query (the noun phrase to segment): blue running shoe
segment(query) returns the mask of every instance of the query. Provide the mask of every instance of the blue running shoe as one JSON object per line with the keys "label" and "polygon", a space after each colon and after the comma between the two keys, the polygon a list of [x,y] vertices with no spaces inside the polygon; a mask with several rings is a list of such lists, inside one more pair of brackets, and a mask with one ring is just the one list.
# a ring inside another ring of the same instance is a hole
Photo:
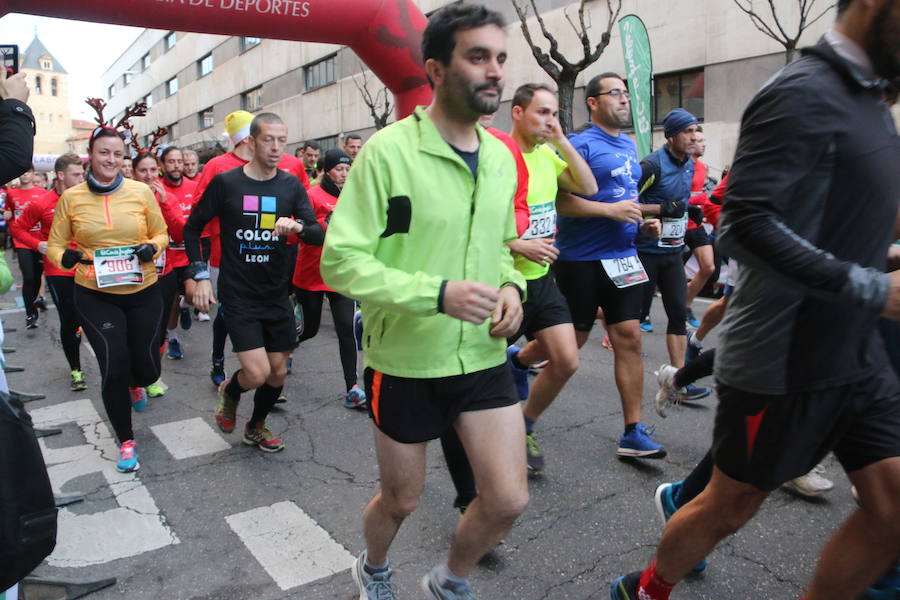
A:
{"label": "blue running shoe", "polygon": [[702,343],[698,342],[694,342],[694,337],[696,333],[696,330],[689,330],[687,333],[687,340],[685,358],[685,365],[689,364],[697,358],[702,351]]}
{"label": "blue running shoe", "polygon": [[516,387],[517,393],[520,400],[527,400],[529,393],[528,372],[528,368],[519,368],[514,365],[512,358],[518,354],[521,349],[517,346],[513,345],[508,347],[507,352],[508,363],[510,367]]}
{"label": "blue running shoe", "polygon": [[124,473],[137,471],[140,467],[136,445],[134,440],[127,440],[122,443],[119,448],[120,454],[120,458],[116,465],[116,469],[120,472]]}
{"label": "blue running shoe", "polygon": [[363,325],[362,312],[358,309],[354,314],[354,335],[356,342],[357,351],[363,351]]}
{"label": "blue running shoe", "polygon": [[305,325],[303,311],[302,306],[299,302],[294,305],[293,310],[295,319],[295,323],[298,339],[303,333]]}
{"label": "blue running shoe", "polygon": [[662,458],[666,456],[667,452],[663,446],[652,441],[651,437],[654,433],[654,428],[647,428],[643,423],[637,423],[634,429],[621,435],[617,451],[618,456],[630,457],[649,458]]}
{"label": "blue running shoe", "polygon": [[167,358],[174,360],[183,359],[183,354],[182,350],[180,346],[180,342],[176,339],[170,339],[167,343]]}
{"label": "blue running shoe", "polygon": [[654,332],[654,328],[649,317],[641,321],[639,327],[642,332],[650,333]]}
{"label": "blue running shoe", "polygon": [[343,403],[344,408],[351,409],[366,409],[367,405],[367,400],[365,392],[357,383],[346,393]]}
{"label": "blue running shoe", "polygon": [[686,402],[696,401],[710,396],[712,392],[711,388],[699,386],[695,386],[694,384],[688,384],[685,388],[685,393],[682,401],[688,401]]}
{"label": "blue running shoe", "polygon": [[900,597],[900,561],[894,563],[885,575],[866,591],[866,592],[859,600],[895,600]]}
{"label": "blue running shoe", "polygon": [[129,392],[133,410],[140,413],[145,411],[148,403],[147,395],[144,388],[138,387],[133,388],[129,388]]}
{"label": "blue running shoe", "polygon": [[[675,501],[683,485],[683,481],[661,484],[657,487],[654,499],[657,511],[660,516],[664,526],[671,517],[680,507]],[[692,568],[693,573],[701,573],[707,568],[707,561],[705,558]]]}
{"label": "blue running shoe", "polygon": [[210,376],[212,383],[217,387],[228,378],[224,367],[224,358],[217,359],[213,358],[211,367]]}
{"label": "blue running shoe", "polygon": [[700,326],[700,322],[696,318],[691,308],[687,308],[686,313],[686,321],[689,326],[694,328],[698,328]]}
{"label": "blue running shoe", "polygon": [[638,586],[640,579],[641,571],[636,571],[619,577],[612,582],[610,589],[610,594],[611,600],[638,600]]}

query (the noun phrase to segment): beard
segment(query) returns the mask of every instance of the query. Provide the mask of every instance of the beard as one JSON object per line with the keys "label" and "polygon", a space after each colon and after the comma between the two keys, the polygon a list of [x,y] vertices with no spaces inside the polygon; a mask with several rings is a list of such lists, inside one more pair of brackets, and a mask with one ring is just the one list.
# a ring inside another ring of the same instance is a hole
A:
{"label": "beard", "polygon": [[875,72],[895,85],[900,81],[900,11],[897,10],[895,2],[887,1],[873,20],[864,44],[866,52],[872,61]]}
{"label": "beard", "polygon": [[[502,91],[502,83],[490,81],[476,84],[457,73],[450,71],[446,81],[446,88],[449,93],[449,97],[455,97],[456,104],[462,104],[465,108],[466,112],[470,112],[478,116],[495,113],[499,108]],[[485,97],[480,92],[489,89],[497,89],[497,97]]]}

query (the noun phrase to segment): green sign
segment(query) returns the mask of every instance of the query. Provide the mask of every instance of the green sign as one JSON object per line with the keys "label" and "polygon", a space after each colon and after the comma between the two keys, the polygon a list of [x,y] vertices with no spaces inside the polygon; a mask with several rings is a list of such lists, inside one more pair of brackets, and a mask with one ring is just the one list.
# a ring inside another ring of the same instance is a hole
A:
{"label": "green sign", "polygon": [[631,109],[639,159],[652,152],[652,117],[651,113],[652,81],[652,59],[648,33],[642,20],[637,15],[627,15],[620,20],[619,24],[625,62],[626,76],[631,94]]}

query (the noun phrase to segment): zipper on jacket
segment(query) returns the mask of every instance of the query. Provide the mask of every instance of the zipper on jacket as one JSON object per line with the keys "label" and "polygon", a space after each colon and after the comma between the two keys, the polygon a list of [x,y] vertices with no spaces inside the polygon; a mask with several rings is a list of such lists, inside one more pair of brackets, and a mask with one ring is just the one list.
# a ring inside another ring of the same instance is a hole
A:
{"label": "zipper on jacket", "polygon": [[[467,274],[468,254],[475,214],[478,180],[477,176],[472,174],[470,170],[466,164],[466,171],[473,179],[473,190],[471,198],[470,215],[465,249],[464,254],[464,262],[463,279],[467,279]],[[465,372],[465,366],[461,355],[465,322],[460,321],[460,331],[457,355],[461,367]],[[479,168],[482,162],[479,159]]]}
{"label": "zipper on jacket", "polygon": [[108,201],[109,199],[109,195],[104,195],[104,204],[105,214],[107,229],[112,229],[112,224]]}

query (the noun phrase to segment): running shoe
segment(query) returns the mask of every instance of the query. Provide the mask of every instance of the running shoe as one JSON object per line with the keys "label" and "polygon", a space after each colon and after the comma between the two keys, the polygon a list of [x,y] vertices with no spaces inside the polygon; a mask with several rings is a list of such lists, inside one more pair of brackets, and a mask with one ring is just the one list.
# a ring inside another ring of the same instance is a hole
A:
{"label": "running shoe", "polygon": [[883,576],[871,587],[866,592],[859,600],[895,600],[900,597],[900,561],[896,561],[891,567],[884,576]]}
{"label": "running shoe", "polygon": [[129,388],[130,396],[133,410],[140,413],[145,411],[148,403],[146,391],[142,388],[138,387]]}
{"label": "running shoe", "polygon": [[362,387],[356,384],[345,395],[343,403],[344,408],[351,409],[365,409],[367,405],[367,400],[365,392]]}
{"label": "running shoe", "polygon": [[167,358],[174,360],[183,359],[183,354],[179,340],[175,339],[170,339],[167,343]]}
{"label": "running shoe", "polygon": [[702,342],[695,340],[696,330],[688,330],[687,335],[687,340],[685,358],[685,365],[689,364],[695,360],[702,351]]}
{"label": "running shoe", "polygon": [[512,361],[513,357],[518,355],[520,348],[514,345],[507,347],[507,361],[511,370],[515,384],[518,396],[520,400],[527,400],[529,393],[528,372],[528,368],[522,369],[516,367]]}
{"label": "running shoe", "polygon": [[684,388],[677,388],[674,383],[674,378],[678,369],[671,365],[667,364],[663,364],[656,373],[659,389],[655,397],[654,404],[657,413],[664,418],[667,416],[666,412],[668,408],[676,404],[682,400],[684,392]]}
{"label": "running shoe", "polygon": [[302,307],[301,303],[296,303],[293,308],[294,315],[295,321],[295,326],[298,338],[302,336],[304,330],[305,324]]}
{"label": "running shoe", "polygon": [[210,317],[208,312],[198,312],[197,316],[197,320],[200,322],[208,322],[210,321]]}
{"label": "running shoe", "polygon": [[146,387],[147,395],[151,398],[156,398],[165,395],[166,387],[164,383],[161,378]]}
{"label": "running shoe", "polygon": [[821,495],[834,488],[834,483],[821,475],[825,470],[823,464],[818,464],[808,473],[782,484],[782,488],[796,493],[807,498],[813,498]]}
{"label": "running shoe", "polygon": [[223,381],[218,387],[218,403],[214,413],[217,425],[224,433],[232,433],[236,425],[236,409],[240,399],[233,399],[225,393],[225,389],[228,385],[228,381]]}
{"label": "running shoe", "polygon": [[389,568],[384,571],[372,574],[365,570],[366,554],[364,550],[357,558],[351,571],[353,579],[359,588],[359,600],[396,600],[397,596],[397,591],[391,580],[393,571]]}
{"label": "running shoe", "polygon": [[694,328],[698,328],[700,326],[700,322],[696,318],[691,308],[686,308],[686,321],[689,326]]}
{"label": "running shoe", "polygon": [[426,575],[421,580],[420,584],[423,591],[429,600],[478,600],[467,581],[460,583],[452,583],[448,582],[443,585],[440,584],[436,573],[437,567],[435,567]]}
{"label": "running shoe", "polygon": [[649,317],[641,321],[639,327],[642,332],[650,333],[654,332],[654,328],[651,321]]}
{"label": "running shoe", "polygon": [[655,458],[662,458],[666,456],[667,452],[663,446],[654,442],[651,438],[654,434],[654,428],[647,428],[643,423],[637,423],[635,428],[620,437],[617,454],[624,457]]}
{"label": "running shoe", "polygon": [[610,594],[611,600],[639,600],[638,589],[641,573],[639,570],[619,577],[612,582],[610,589]]}
{"label": "running shoe", "polygon": [[180,325],[183,330],[189,330],[192,325],[192,321],[190,313],[190,305],[187,304],[184,297],[182,296],[179,301],[179,321]]}
{"label": "running shoe", "polygon": [[43,312],[46,312],[48,309],[46,301],[44,296],[38,296],[33,303],[34,308]]}
{"label": "running shoe", "polygon": [[71,378],[70,389],[73,391],[82,391],[87,388],[84,376],[83,371],[75,369],[71,371]]}
{"label": "running shoe", "polygon": [[364,333],[362,314],[361,310],[357,310],[354,314],[354,335],[356,343],[357,351],[363,351],[363,331]]}
{"label": "running shoe", "polygon": [[286,372],[289,376],[292,373],[293,355],[294,354],[290,354],[287,360],[286,367]]}
{"label": "running shoe", "polygon": [[252,428],[249,423],[245,427],[242,442],[247,445],[256,446],[263,451],[272,453],[282,451],[285,446],[283,440],[274,436],[264,422]]}
{"label": "running shoe", "polygon": [[77,329],[75,334],[79,341],[80,341],[83,335],[83,331],[81,327],[79,326]]}
{"label": "running shoe", "polygon": [[224,358],[217,359],[213,358],[211,364],[210,377],[213,384],[217,387],[225,381],[227,377],[224,366]]}
{"label": "running shoe", "polygon": [[37,327],[38,315],[36,314],[34,315],[27,315],[26,318],[26,326],[25,324],[26,329],[36,329]]}
{"label": "running shoe", "polygon": [[696,386],[693,384],[688,384],[684,389],[683,401],[690,402],[696,401],[707,397],[711,395],[712,391],[709,387]]}
{"label": "running shoe", "polygon": [[614,348],[608,334],[606,334],[602,342],[601,343],[602,347],[614,352]]}
{"label": "running shoe", "polygon": [[537,474],[544,470],[545,464],[544,457],[536,440],[535,433],[526,434],[527,465],[529,473]]}
{"label": "running shoe", "polygon": [[[671,483],[663,483],[657,487],[654,500],[658,512],[664,526],[671,517],[679,508],[676,504],[675,499],[683,485],[683,481]],[[702,573],[707,567],[707,561],[704,557],[692,570],[695,573]]]}
{"label": "running shoe", "polygon": [[275,403],[276,405],[280,404],[284,404],[287,403],[288,399],[287,398],[284,394],[280,394],[276,400]]}
{"label": "running shoe", "polygon": [[124,473],[137,471],[140,467],[135,440],[127,440],[119,446],[120,457],[116,465],[116,469],[120,472]]}

